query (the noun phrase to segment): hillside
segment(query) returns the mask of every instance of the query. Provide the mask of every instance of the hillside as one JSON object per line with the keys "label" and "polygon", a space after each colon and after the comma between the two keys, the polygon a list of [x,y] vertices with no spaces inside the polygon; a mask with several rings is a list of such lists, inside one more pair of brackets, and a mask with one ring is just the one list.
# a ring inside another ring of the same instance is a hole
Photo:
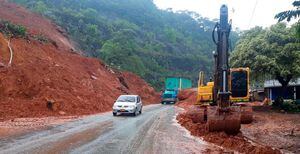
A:
{"label": "hillside", "polygon": [[[133,72],[141,76],[149,83],[159,89],[163,87],[164,78],[168,76],[180,76],[187,77],[196,81],[200,70],[204,71],[209,77],[212,63],[212,57],[211,52],[215,50],[215,46],[211,40],[211,32],[215,23],[193,12],[181,11],[175,13],[169,10],[159,10],[151,0],[76,0],[72,1],[64,0],[53,0],[49,1],[31,0],[11,0],[20,4],[51,19],[66,30],[67,32],[76,43],[79,48],[83,50],[85,55],[99,58],[105,61],[109,65],[114,68]],[[236,36],[232,41],[235,42]]]}
{"label": "hillside", "polygon": [[[68,38],[64,37],[63,31],[57,26],[50,21],[38,15],[32,13],[23,8],[11,3],[1,0],[0,3],[0,19],[25,26],[27,30],[26,37],[15,37],[11,38],[11,46],[14,52],[13,60],[11,66],[6,66],[9,58],[9,52],[7,44],[8,39],[1,34],[0,37],[1,56],[0,61],[5,65],[0,67],[0,121],[21,117],[36,117],[66,115],[77,115],[97,113],[110,110],[115,99],[121,94],[140,94],[145,104],[154,103],[159,102],[159,94],[143,80],[139,77],[129,72],[121,72],[110,68],[98,59],[92,58],[87,58],[73,52],[74,48]],[[5,25],[0,24],[2,30]]]}

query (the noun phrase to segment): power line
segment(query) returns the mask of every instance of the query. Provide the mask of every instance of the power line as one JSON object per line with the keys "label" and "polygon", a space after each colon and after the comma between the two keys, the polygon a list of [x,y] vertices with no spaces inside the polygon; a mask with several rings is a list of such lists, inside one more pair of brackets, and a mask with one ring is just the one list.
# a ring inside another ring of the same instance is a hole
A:
{"label": "power line", "polygon": [[258,0],[256,0],[254,7],[252,11],[252,14],[248,25],[248,29],[249,29],[253,19],[256,9],[258,2]]}

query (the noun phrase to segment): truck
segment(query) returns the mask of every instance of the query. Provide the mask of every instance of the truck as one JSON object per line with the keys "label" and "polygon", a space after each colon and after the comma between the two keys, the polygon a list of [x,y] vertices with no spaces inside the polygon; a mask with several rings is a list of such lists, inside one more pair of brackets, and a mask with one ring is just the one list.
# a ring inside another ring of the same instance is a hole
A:
{"label": "truck", "polygon": [[165,79],[165,89],[162,95],[162,104],[175,104],[177,101],[178,100],[177,97],[179,90],[182,90],[187,89],[192,87],[192,83],[190,79],[179,77],[170,77]]}

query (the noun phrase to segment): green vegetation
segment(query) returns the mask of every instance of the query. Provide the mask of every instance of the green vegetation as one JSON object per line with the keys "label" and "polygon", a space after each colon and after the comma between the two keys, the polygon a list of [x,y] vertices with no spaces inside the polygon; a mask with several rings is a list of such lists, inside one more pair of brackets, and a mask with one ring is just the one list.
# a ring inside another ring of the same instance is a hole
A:
{"label": "green vegetation", "polygon": [[295,79],[300,76],[300,45],[299,41],[295,35],[296,25],[289,28],[283,23],[279,23],[268,28],[264,29],[260,27],[256,27],[248,31],[244,32],[235,49],[230,58],[231,65],[234,67],[250,67],[252,71],[251,76],[254,81],[263,81],[266,79],[275,78],[280,82],[282,86],[282,90],[285,91],[290,80]]}
{"label": "green vegetation", "polygon": [[296,104],[298,103],[294,100],[283,100],[282,98],[278,98],[273,104],[273,107],[277,109],[283,110],[288,112],[292,112],[296,113],[297,111],[299,114],[300,110],[300,104]]}
{"label": "green vegetation", "polygon": [[[54,20],[57,24],[66,29],[74,41],[78,43],[87,56],[98,57],[105,61],[109,65],[118,69],[131,71],[141,76],[152,85],[158,89],[162,88],[165,77],[172,76],[179,76],[189,78],[196,83],[200,69],[210,76],[212,65],[212,57],[211,52],[216,49],[211,40],[211,32],[215,22],[209,20],[193,12],[184,11],[176,12],[160,10],[156,7],[152,0],[50,0],[11,0],[23,5],[30,9]],[[234,38],[232,40],[237,40],[237,35],[233,33]]]}
{"label": "green vegetation", "polygon": [[33,39],[38,41],[42,43],[49,43],[50,41],[48,38],[40,34],[41,35],[36,35],[32,36]]}
{"label": "green vegetation", "polygon": [[[235,49],[230,58],[231,66],[236,67],[250,67],[252,71],[251,74],[252,79],[252,83],[263,83],[263,81],[270,79],[277,79],[282,86],[282,94],[286,91],[288,84],[291,80],[296,79],[300,76],[300,23],[298,19],[298,23],[289,28],[283,23],[279,23],[268,28],[264,29],[260,27],[256,27],[244,32],[243,33],[240,40],[239,40]],[[293,101],[285,101],[282,96],[278,96],[273,104],[274,107],[285,110],[285,111],[298,112],[300,111],[300,105]],[[290,21],[293,18],[297,19],[300,15],[300,1],[293,1],[293,6],[297,8],[294,10],[290,10],[278,13],[275,17],[280,22],[284,20]]]}
{"label": "green vegetation", "polygon": [[[293,2],[293,6],[296,8],[294,10],[290,10],[281,12],[276,15],[275,18],[277,18],[279,23],[280,22],[286,20],[289,22],[290,22],[292,18],[293,18],[297,19],[299,16],[300,18],[300,1],[298,0]],[[300,38],[300,20],[298,19],[297,28],[296,26],[297,37]]]}
{"label": "green vegetation", "polygon": [[12,24],[12,23],[8,21],[0,20],[0,32],[8,37],[20,37],[25,38],[26,36],[26,28],[24,26]]}
{"label": "green vegetation", "polygon": [[6,36],[6,37],[11,38],[17,37],[27,39],[31,38],[38,41],[42,43],[49,43],[50,41],[49,39],[44,36],[40,34],[41,35],[33,35],[27,34],[27,28],[21,25],[14,24],[8,21],[2,20],[0,20],[0,32]]}

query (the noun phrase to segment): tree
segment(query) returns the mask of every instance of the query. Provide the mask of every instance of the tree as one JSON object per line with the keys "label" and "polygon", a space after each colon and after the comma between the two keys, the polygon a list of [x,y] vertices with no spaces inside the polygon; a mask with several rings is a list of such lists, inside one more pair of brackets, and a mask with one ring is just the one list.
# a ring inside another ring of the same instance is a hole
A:
{"label": "tree", "polygon": [[[60,26],[66,30],[72,40],[75,42],[85,55],[99,58],[109,65],[116,68],[133,72],[139,75],[158,89],[162,89],[164,78],[168,76],[180,76],[190,78],[197,84],[198,72],[201,70],[206,72],[206,74],[210,74],[213,62],[211,53],[215,48],[211,38],[211,30],[215,26],[215,22],[201,16],[195,12],[183,11],[175,12],[158,9],[152,0],[9,0],[24,6],[53,20]],[[238,35],[232,35],[235,42]]]}
{"label": "tree", "polygon": [[35,6],[34,9],[36,12],[40,13],[44,13],[47,9],[47,7],[44,2],[40,1],[38,1]]}
{"label": "tree", "polygon": [[[294,10],[290,10],[281,12],[276,15],[275,18],[279,20],[277,21],[280,22],[286,20],[289,22],[292,18],[293,18],[297,19],[299,16],[300,18],[300,1],[298,0],[293,2],[293,6],[297,8]],[[300,39],[300,24],[299,20],[298,20],[298,24],[296,28],[297,35]]]}
{"label": "tree", "polygon": [[294,1],[293,4],[294,8],[295,7],[297,8],[294,10],[290,10],[281,12],[276,15],[275,18],[277,18],[279,22],[285,20],[289,21],[288,22],[293,18],[298,18],[300,15],[300,1],[298,0],[299,1]]}
{"label": "tree", "polygon": [[282,86],[282,90],[286,90],[289,82],[293,79],[295,79],[300,76],[300,44],[292,33],[295,26],[288,29],[284,23],[279,23],[268,28],[264,29],[260,27],[256,27],[244,33],[242,36],[230,58],[231,64],[234,67],[251,67],[253,79],[257,81],[265,79],[268,75],[278,80]]}

